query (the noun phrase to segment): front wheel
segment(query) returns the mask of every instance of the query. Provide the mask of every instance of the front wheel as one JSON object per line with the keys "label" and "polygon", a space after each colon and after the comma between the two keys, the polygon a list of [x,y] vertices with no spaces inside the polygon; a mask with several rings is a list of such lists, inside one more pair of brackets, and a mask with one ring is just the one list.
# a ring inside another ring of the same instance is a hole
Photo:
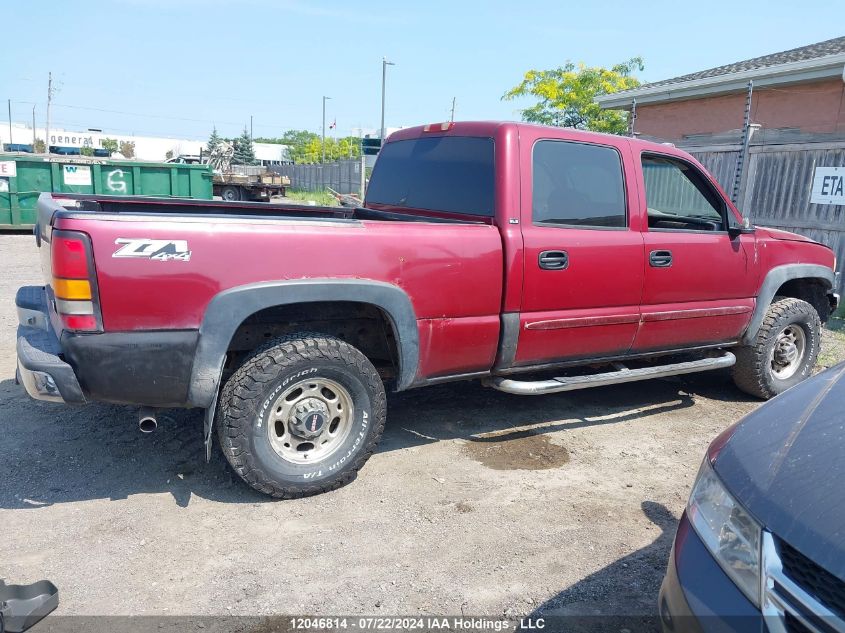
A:
{"label": "front wheel", "polygon": [[769,307],[753,343],[735,350],[737,361],[733,370],[734,382],[742,391],[761,398],[769,399],[809,377],[815,364],[820,348],[821,321],[814,307],[803,300],[786,297],[777,297]]}
{"label": "front wheel", "polygon": [[382,381],[370,361],[357,349],[337,338],[315,334],[296,334],[278,339],[257,350],[228,380],[222,392],[217,416],[218,434],[224,455],[241,478],[257,490],[278,498],[304,497],[337,488],[351,481],[375,449],[383,430],[386,414],[386,399]]}

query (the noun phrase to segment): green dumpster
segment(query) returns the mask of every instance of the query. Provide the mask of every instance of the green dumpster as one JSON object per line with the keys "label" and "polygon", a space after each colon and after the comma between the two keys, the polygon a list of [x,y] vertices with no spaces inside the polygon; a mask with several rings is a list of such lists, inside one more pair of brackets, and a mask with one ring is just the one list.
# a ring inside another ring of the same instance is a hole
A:
{"label": "green dumpster", "polygon": [[202,199],[212,199],[212,170],[209,165],[147,162],[76,157],[64,157],[15,153],[0,154],[0,229],[29,228],[35,223],[37,198],[42,192],[175,197]]}

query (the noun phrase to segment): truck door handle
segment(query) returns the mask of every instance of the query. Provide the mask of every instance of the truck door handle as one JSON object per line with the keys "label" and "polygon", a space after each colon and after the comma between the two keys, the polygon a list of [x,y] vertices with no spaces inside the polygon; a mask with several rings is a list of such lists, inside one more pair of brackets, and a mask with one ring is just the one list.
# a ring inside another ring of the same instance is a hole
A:
{"label": "truck door handle", "polygon": [[568,253],[565,251],[551,250],[540,252],[538,260],[539,268],[547,270],[562,270],[568,268],[569,262]]}
{"label": "truck door handle", "polygon": [[649,264],[653,267],[670,267],[672,264],[672,255],[671,251],[665,250],[655,250],[650,252],[649,257]]}

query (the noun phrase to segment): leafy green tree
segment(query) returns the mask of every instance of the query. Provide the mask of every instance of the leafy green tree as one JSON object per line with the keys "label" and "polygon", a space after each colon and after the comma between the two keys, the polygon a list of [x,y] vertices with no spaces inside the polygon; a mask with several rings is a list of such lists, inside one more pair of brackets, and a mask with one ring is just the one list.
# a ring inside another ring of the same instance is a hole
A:
{"label": "leafy green tree", "polygon": [[253,143],[246,126],[240,136],[234,140],[234,153],[232,163],[240,165],[255,165],[256,161]]}
{"label": "leafy green tree", "polygon": [[80,155],[88,157],[90,157],[94,155],[94,149],[87,145],[80,148]]}
{"label": "leafy green tree", "polygon": [[[288,130],[280,137],[255,137],[255,142],[287,145],[290,158],[296,163],[319,163],[322,156],[322,139],[320,135],[306,130]],[[351,136],[337,139],[327,137],[325,141],[326,148],[325,155],[327,161],[334,161],[344,159],[360,157],[360,138]]]}
{"label": "leafy green tree", "polygon": [[588,67],[582,63],[576,65],[571,62],[551,70],[530,70],[526,72],[523,81],[503,95],[502,100],[511,100],[522,97],[534,97],[538,103],[520,111],[523,119],[528,122],[619,134],[624,134],[628,129],[626,112],[615,110],[603,110],[594,102],[594,97],[637,87],[640,83],[633,73],[644,69],[642,58],[636,57],[608,69],[601,67]]}
{"label": "leafy green tree", "polygon": [[34,140],[33,148],[33,152],[38,154],[46,152],[46,142],[42,139],[38,138]]}
{"label": "leafy green tree", "polygon": [[117,140],[112,138],[105,138],[101,140],[101,147],[109,152],[110,155],[118,151],[119,149],[119,144]]}
{"label": "leafy green tree", "polygon": [[209,138],[206,148],[206,152],[210,154],[219,147],[223,139],[219,134],[215,126]]}
{"label": "leafy green tree", "polygon": [[119,153],[127,159],[132,159],[135,155],[135,141],[122,141],[119,145]]}
{"label": "leafy green tree", "polygon": [[319,139],[321,135],[305,130],[289,130],[284,132],[280,140],[281,143],[289,145],[293,147],[307,144],[309,142],[314,139]]}

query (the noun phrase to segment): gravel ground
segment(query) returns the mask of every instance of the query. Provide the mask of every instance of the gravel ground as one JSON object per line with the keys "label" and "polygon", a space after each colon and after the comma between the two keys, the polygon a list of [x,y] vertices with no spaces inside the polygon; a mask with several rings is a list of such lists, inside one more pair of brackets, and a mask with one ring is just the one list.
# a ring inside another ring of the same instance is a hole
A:
{"label": "gravel ground", "polygon": [[[353,483],[336,492],[298,501],[269,501],[234,477],[217,451],[210,465],[203,462],[200,411],[167,411],[154,435],[139,434],[133,409],[97,404],[76,408],[31,401],[14,382],[14,291],[21,284],[41,282],[33,238],[28,235],[0,235],[0,451],[0,578],[19,584],[49,578],[62,590],[58,615],[423,614],[653,613],[674,530],[707,444],[723,429],[760,404],[737,391],[723,371],[536,398],[517,397],[485,389],[476,383],[446,385],[390,396],[388,424],[382,445]],[[845,357],[842,337],[826,332],[824,360],[829,365]]]}

